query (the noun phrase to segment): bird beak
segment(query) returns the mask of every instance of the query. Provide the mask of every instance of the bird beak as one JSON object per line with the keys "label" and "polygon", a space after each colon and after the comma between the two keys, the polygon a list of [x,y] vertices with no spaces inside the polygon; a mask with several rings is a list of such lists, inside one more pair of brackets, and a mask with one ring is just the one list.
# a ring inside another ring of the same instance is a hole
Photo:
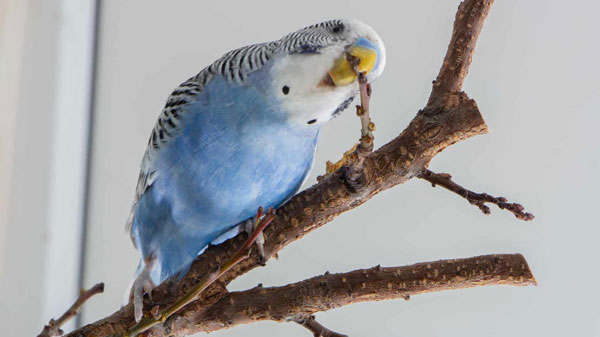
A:
{"label": "bird beak", "polygon": [[353,83],[357,77],[352,65],[348,59],[348,55],[358,59],[358,71],[367,74],[374,68],[377,62],[378,55],[377,50],[374,44],[364,38],[361,38],[349,48],[347,52],[335,61],[334,65],[330,70],[328,74],[331,79],[336,86],[343,86]]}

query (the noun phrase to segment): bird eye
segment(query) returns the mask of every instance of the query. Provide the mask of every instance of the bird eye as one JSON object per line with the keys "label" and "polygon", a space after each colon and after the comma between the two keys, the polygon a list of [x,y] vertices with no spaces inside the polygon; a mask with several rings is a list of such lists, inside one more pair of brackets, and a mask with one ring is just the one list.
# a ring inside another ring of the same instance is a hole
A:
{"label": "bird eye", "polygon": [[287,95],[289,93],[290,89],[286,84],[284,87],[283,85],[282,91],[284,95]]}
{"label": "bird eye", "polygon": [[332,32],[335,33],[339,33],[343,31],[343,27],[342,25],[338,25],[334,27],[333,26]]}
{"label": "bird eye", "polygon": [[313,119],[307,122],[307,124],[310,124],[308,125],[313,124],[316,122],[316,119]]}

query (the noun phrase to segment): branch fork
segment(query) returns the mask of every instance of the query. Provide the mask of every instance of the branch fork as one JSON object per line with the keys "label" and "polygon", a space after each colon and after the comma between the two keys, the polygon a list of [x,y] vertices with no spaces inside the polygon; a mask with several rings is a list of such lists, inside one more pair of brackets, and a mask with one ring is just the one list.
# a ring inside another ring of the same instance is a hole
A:
{"label": "branch fork", "polygon": [[104,283],[98,283],[91,288],[87,290],[81,289],[80,294],[78,298],[70,308],[62,315],[56,320],[52,319],[49,321],[48,325],[44,326],[43,330],[37,337],[49,337],[62,336],[64,332],[62,331],[61,327],[66,323],[77,315],[85,302],[95,295],[99,294],[104,292]]}
{"label": "branch fork", "polygon": [[317,322],[314,315],[304,316],[297,318],[291,319],[296,323],[306,328],[313,333],[314,337],[348,337],[348,336],[333,331],[325,327],[321,323]]}

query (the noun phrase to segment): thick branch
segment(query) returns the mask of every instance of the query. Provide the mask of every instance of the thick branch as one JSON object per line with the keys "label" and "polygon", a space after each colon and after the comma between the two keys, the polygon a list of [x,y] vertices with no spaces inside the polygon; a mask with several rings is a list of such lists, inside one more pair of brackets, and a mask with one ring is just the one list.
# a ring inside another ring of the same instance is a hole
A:
{"label": "thick branch", "polygon": [[469,190],[459,185],[453,181],[451,175],[446,173],[435,173],[429,170],[424,170],[419,178],[429,181],[434,188],[437,184],[438,185],[463,197],[470,203],[478,207],[484,214],[489,215],[491,212],[486,203],[496,204],[501,209],[505,209],[514,214],[519,220],[529,221],[535,219],[533,214],[524,212],[524,208],[521,204],[515,203],[509,203],[507,199],[503,197],[494,197],[485,193],[477,193]]}
{"label": "thick branch", "polygon": [[[487,132],[487,127],[475,102],[462,92],[462,83],[467,73],[475,43],[492,1],[488,0],[465,0],[459,8],[450,46],[426,107],[420,110],[408,126],[398,137],[367,156],[364,161],[364,170],[360,178],[350,184],[346,178],[344,167],[297,195],[277,210],[277,217],[265,231],[265,254],[268,259],[287,245],[319,227],[331,221],[338,215],[362,204],[381,191],[391,188],[421,174],[435,155],[454,143]],[[233,294],[226,293],[224,286],[234,279],[260,265],[257,252],[253,251],[252,258],[242,262],[228,272],[218,281],[206,290],[201,297],[173,315],[167,322],[148,331],[160,335],[157,331],[166,331],[172,322],[192,318],[196,327],[187,332],[215,330],[225,327],[216,324],[209,329],[200,328],[209,323],[203,319],[232,318],[225,315],[227,308],[216,305],[226,299],[235,299]],[[247,237],[243,234],[215,247],[211,247],[195,261],[187,275],[175,285],[166,282],[156,288],[152,295],[154,300],[162,307],[173,303],[201,280],[209,270],[213,270],[223,261],[232,256]],[[109,317],[73,332],[73,337],[80,334],[98,336],[121,335],[134,324],[131,304],[127,305]],[[170,334],[186,334],[174,328]],[[483,278],[489,270],[482,270]],[[364,298],[378,299],[376,295]],[[242,316],[247,313],[239,312]]]}
{"label": "thick branch", "polygon": [[45,337],[62,336],[63,332],[60,328],[67,322],[76,316],[79,312],[83,304],[89,299],[96,294],[103,293],[104,289],[104,283],[98,283],[88,290],[82,289],[78,298],[70,308],[62,315],[56,320],[52,319],[50,320],[48,325],[44,326],[43,330],[37,337]]}
{"label": "thick branch", "polygon": [[265,288],[259,286],[249,290],[229,293],[207,308],[195,303],[191,304],[192,308],[176,318],[170,319],[163,325],[155,327],[152,331],[152,336],[181,336],[202,331],[209,332],[262,320],[282,321],[296,321],[295,317],[304,317],[320,312],[359,302],[398,299],[408,299],[413,295],[438,291],[492,285],[509,285],[520,286],[535,285],[536,282],[523,256],[519,254],[508,254],[504,255],[488,255],[462,259],[443,260],[400,267],[376,267],[337,274],[328,273],[286,286]]}
{"label": "thick branch", "polygon": [[481,0],[477,1],[465,1],[461,3],[456,14],[453,31],[446,55],[439,73],[433,85],[432,91],[429,100],[430,103],[448,93],[457,93],[461,91],[471,63],[477,40],[481,31],[484,22],[494,1],[492,0]]}

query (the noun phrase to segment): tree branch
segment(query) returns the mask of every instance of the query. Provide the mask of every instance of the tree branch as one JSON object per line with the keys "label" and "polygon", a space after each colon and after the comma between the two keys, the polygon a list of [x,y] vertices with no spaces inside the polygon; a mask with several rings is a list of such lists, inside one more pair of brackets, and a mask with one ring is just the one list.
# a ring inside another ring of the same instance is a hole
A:
{"label": "tree branch", "polygon": [[[277,216],[265,231],[265,258],[270,258],[290,243],[331,221],[340,214],[361,205],[378,193],[422,174],[434,156],[456,142],[487,132],[487,127],[475,102],[462,92],[462,85],[470,64],[477,38],[493,0],[465,0],[458,8],[451,42],[427,104],[414,118],[402,133],[392,141],[366,156],[357,178],[349,182],[346,165],[313,186],[298,194],[277,210]],[[414,265],[415,271],[425,272],[411,285],[407,283],[401,288],[389,279],[379,288],[366,283],[365,289],[381,291],[362,294],[362,283],[353,284],[351,296],[347,289],[337,297],[303,297],[302,292],[294,293],[302,283],[317,285],[310,280],[279,288],[255,289],[239,293],[227,293],[225,286],[234,279],[261,265],[257,252],[253,249],[252,257],[239,263],[203,292],[199,298],[174,314],[166,322],[144,332],[152,336],[181,335],[202,331],[212,331],[260,319],[284,320],[297,313],[306,315],[358,301],[385,299],[417,293],[479,285],[506,283],[515,284],[520,282],[505,278],[496,272],[504,267],[497,263],[486,264],[489,268],[477,269],[477,262],[473,268],[478,274],[457,275],[450,280],[439,280],[433,275],[433,283],[425,270],[423,265]],[[203,279],[207,271],[213,270],[237,251],[247,237],[244,233],[224,243],[209,248],[194,262],[187,275],[178,283],[164,282],[152,292],[153,305],[168,306],[183,296]],[[134,324],[132,307],[130,303],[106,318],[74,331],[70,336],[122,336]],[[264,316],[255,316],[254,305],[267,294],[275,294],[291,299],[286,302],[260,302],[271,309],[259,311]],[[366,276],[390,275],[376,271],[366,271]],[[279,303],[282,308],[275,310],[274,303]],[[353,274],[345,278],[354,280]],[[250,302],[251,294],[257,298]],[[456,269],[464,267],[451,264]],[[442,262],[447,267],[450,262]]]}
{"label": "tree branch", "polygon": [[360,188],[360,185],[363,184],[364,172],[365,169],[364,162],[373,151],[374,141],[373,131],[375,130],[375,124],[371,121],[370,114],[370,108],[371,86],[367,81],[366,74],[358,72],[358,62],[355,62],[355,71],[357,75],[359,87],[361,104],[356,106],[356,113],[360,120],[361,124],[361,136],[358,144],[354,146],[354,149],[348,157],[344,156],[341,161],[344,172],[344,179],[347,185],[351,188]]}
{"label": "tree branch", "polygon": [[535,219],[533,214],[524,212],[524,207],[517,203],[509,203],[507,199],[503,197],[494,197],[485,193],[478,193],[468,190],[454,182],[450,174],[444,173],[435,173],[426,169],[422,173],[419,178],[429,181],[434,188],[437,185],[441,186],[452,192],[456,193],[464,198],[470,203],[478,207],[484,214],[489,215],[491,212],[486,203],[496,204],[501,209],[505,209],[511,212],[520,220],[529,221]]}
{"label": "tree branch", "polygon": [[494,0],[486,0],[468,1],[468,0],[461,3],[456,14],[452,36],[442,66],[438,75],[434,82],[428,105],[433,101],[444,96],[448,93],[457,93],[461,91],[465,79],[468,73],[477,40]]}
{"label": "tree branch", "polygon": [[507,285],[520,286],[535,285],[536,281],[524,257],[519,254],[504,254],[502,255],[488,255],[462,259],[441,260],[400,267],[377,267],[336,274],[326,274],[284,286],[264,288],[260,286],[245,291],[226,293],[215,303],[207,307],[195,302],[181,315],[169,319],[165,324],[157,326],[151,330],[151,336],[182,336],[200,332],[210,332],[262,320],[268,320],[282,322],[295,321],[300,317],[307,317],[315,313],[324,311],[359,302],[399,299],[407,300],[413,295],[446,290],[495,285]]}
{"label": "tree branch", "polygon": [[104,283],[98,283],[88,290],[82,289],[78,298],[70,308],[62,315],[57,320],[51,319],[48,324],[44,327],[42,331],[37,337],[45,337],[62,336],[63,332],[60,328],[67,322],[78,314],[83,304],[89,299],[96,294],[103,293],[104,289]]}

